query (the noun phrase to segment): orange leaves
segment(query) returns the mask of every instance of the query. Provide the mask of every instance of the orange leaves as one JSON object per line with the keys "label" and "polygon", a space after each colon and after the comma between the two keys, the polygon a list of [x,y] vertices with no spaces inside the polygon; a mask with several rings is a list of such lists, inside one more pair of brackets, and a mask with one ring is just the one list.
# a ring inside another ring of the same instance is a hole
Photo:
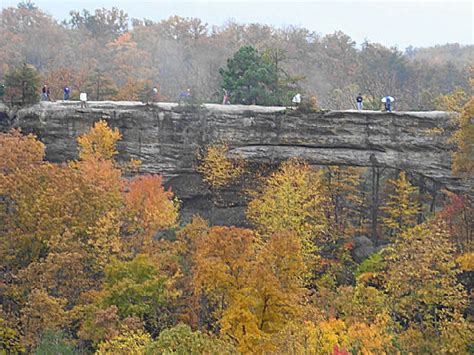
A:
{"label": "orange leaves", "polygon": [[87,73],[84,69],[80,70],[67,67],[60,67],[50,71],[45,75],[44,79],[44,83],[50,88],[51,92],[51,96],[53,100],[62,100],[64,94],[63,90],[65,86],[69,87],[71,91],[71,99],[79,99],[79,92],[84,89],[86,82],[87,77]]}
{"label": "orange leaves", "polygon": [[162,184],[162,178],[158,175],[145,175],[138,176],[125,183],[125,190],[127,191],[124,195],[124,201],[129,214],[130,222],[129,229],[142,232],[147,235],[152,234],[158,230],[172,227],[176,223],[178,216],[178,207],[177,203],[173,201],[173,193],[169,190],[165,190]]}
{"label": "orange leaves", "polygon": [[[115,100],[120,101],[140,101],[142,98],[142,96],[148,96],[152,102],[152,93],[151,82],[146,80],[137,80],[133,78],[128,78],[125,84],[119,88],[117,93],[114,97]],[[143,95],[144,91],[148,91],[147,95]]]}
{"label": "orange leaves", "polygon": [[[8,133],[0,133],[0,179],[5,179],[7,175],[19,171],[33,168],[35,166],[39,165],[43,162],[45,151],[44,144],[37,140],[35,136],[31,135],[22,135],[20,130],[13,129]],[[0,180],[0,189],[5,186],[6,182],[5,180]]]}
{"label": "orange leaves", "polygon": [[[4,277],[9,280],[5,293],[11,294],[11,303],[15,304],[15,315],[23,311],[24,316],[20,324],[23,332],[28,334],[24,339],[26,345],[33,346],[46,329],[69,329],[69,310],[79,316],[84,303],[90,303],[102,283],[104,267],[110,263],[111,256],[133,257],[134,253],[147,252],[153,253],[157,248],[145,250],[142,242],[131,254],[123,254],[125,240],[141,240],[146,237],[149,242],[154,243],[151,237],[160,229],[174,226],[178,217],[177,205],[173,200],[173,194],[162,187],[162,179],[158,175],[138,177],[126,182],[112,157],[117,153],[115,143],[120,137],[119,131],[110,129],[105,122],[100,121],[86,134],[78,138],[81,160],[62,164],[54,164],[43,161],[45,147],[32,136],[23,136],[17,131],[0,135],[0,179],[1,185],[0,233],[0,267],[8,273]],[[133,229],[133,236],[125,235],[126,227]],[[162,266],[153,259],[154,267]],[[20,317],[13,315],[19,323]],[[124,194],[124,185],[128,192]]]}
{"label": "orange leaves", "polygon": [[244,285],[244,280],[249,271],[250,262],[254,256],[253,249],[254,233],[247,229],[241,229],[233,227],[213,227],[204,235],[196,240],[196,246],[194,280],[194,284],[198,293],[201,289],[212,292],[226,301],[235,291]]}

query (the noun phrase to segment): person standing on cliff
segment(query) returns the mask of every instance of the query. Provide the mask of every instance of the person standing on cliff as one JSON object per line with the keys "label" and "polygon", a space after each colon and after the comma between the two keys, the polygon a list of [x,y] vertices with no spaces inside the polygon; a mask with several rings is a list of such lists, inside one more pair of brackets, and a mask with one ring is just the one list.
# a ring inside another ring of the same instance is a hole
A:
{"label": "person standing on cliff", "polygon": [[302,98],[301,95],[302,94],[297,93],[297,95],[296,93],[292,99],[292,103],[293,107],[298,108],[301,103]]}
{"label": "person standing on cliff", "polygon": [[361,93],[360,92],[356,98],[357,108],[358,111],[361,111],[363,107],[363,97]]}
{"label": "person standing on cliff", "polygon": [[70,97],[70,88],[67,86],[65,86],[63,90],[64,96],[63,94],[63,99],[66,101],[68,101]]}
{"label": "person standing on cliff", "polygon": [[394,98],[390,96],[386,95],[388,96],[383,97],[381,101],[384,103],[384,107],[386,112],[392,112],[392,103],[394,100]]}
{"label": "person standing on cliff", "polygon": [[83,92],[79,94],[81,95],[80,96],[81,108],[86,108],[87,106],[87,93]]}
{"label": "person standing on cliff", "polygon": [[48,93],[49,87],[48,89],[47,85],[43,85],[42,92],[42,101],[48,101]]}
{"label": "person standing on cliff", "polygon": [[224,93],[224,95],[222,104],[225,105],[230,105],[230,97],[227,90],[225,89],[223,89]]}
{"label": "person standing on cliff", "polygon": [[186,104],[190,104],[191,102],[192,97],[191,90],[189,87],[185,92],[180,93],[179,98],[178,104],[181,105],[182,101],[183,102]]}

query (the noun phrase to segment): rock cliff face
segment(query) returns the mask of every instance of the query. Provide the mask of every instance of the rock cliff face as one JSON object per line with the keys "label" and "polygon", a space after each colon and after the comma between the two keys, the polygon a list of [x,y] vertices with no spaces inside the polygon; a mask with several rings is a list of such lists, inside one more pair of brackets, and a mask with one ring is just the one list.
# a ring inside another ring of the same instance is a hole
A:
{"label": "rock cliff face", "polygon": [[34,132],[46,145],[47,159],[58,162],[76,157],[76,137],[89,129],[96,120],[103,119],[122,133],[123,138],[118,145],[119,160],[141,159],[143,163],[141,171],[161,174],[183,202],[183,211],[186,217],[193,213],[200,213],[214,221],[240,224],[243,220],[243,202],[235,197],[235,191],[230,191],[226,208],[218,208],[211,202],[209,192],[196,172],[196,152],[200,147],[224,140],[231,148],[229,154],[242,156],[251,163],[275,163],[291,157],[300,157],[315,165],[380,166],[405,169],[419,174],[452,190],[465,191],[473,187],[473,181],[462,181],[452,176],[450,168],[452,146],[447,140],[454,128],[449,114],[444,112],[401,112],[387,113],[372,111],[338,111],[305,113],[278,107],[204,105],[200,107],[183,107],[169,103],[147,105],[134,102],[90,102],[87,108],[81,109],[78,102],[44,103],[14,112],[0,106],[0,127],[3,131],[13,127],[20,127],[26,133]]}

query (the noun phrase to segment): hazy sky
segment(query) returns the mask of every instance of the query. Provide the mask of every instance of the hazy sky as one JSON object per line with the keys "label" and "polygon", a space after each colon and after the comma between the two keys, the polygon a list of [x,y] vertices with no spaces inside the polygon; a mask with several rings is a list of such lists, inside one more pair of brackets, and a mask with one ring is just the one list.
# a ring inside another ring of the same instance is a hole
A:
{"label": "hazy sky", "polygon": [[[178,15],[184,17],[197,17],[211,25],[221,25],[231,18],[240,23],[250,23],[254,22],[274,25],[278,27],[291,25],[305,27],[323,35],[340,29],[360,44],[364,39],[403,49],[410,45],[417,47],[449,43],[473,44],[473,3],[469,1],[391,1],[387,0],[377,1],[343,1],[339,0],[325,1],[256,0],[252,1],[218,0],[209,1],[199,0],[136,0],[132,1],[118,0],[81,1],[77,0],[36,0],[34,3],[57,19],[61,20],[67,17],[70,10],[94,9],[101,7],[109,8],[115,6],[126,11],[131,18],[146,18],[154,20],[165,19],[172,15]],[[15,6],[20,0],[0,0],[1,7]]]}

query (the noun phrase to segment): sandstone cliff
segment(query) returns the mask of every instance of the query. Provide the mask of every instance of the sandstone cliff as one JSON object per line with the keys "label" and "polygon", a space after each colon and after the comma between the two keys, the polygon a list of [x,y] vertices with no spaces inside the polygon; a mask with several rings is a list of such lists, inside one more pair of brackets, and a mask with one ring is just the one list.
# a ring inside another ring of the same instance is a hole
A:
{"label": "sandstone cliff", "polygon": [[315,165],[381,166],[404,169],[420,174],[442,186],[458,191],[466,191],[474,186],[473,181],[462,181],[453,176],[450,169],[452,146],[447,139],[455,130],[449,113],[441,112],[400,112],[388,113],[372,111],[338,111],[305,113],[278,107],[266,107],[233,105],[229,106],[208,104],[201,107],[180,107],[176,104],[166,103],[147,105],[134,102],[90,102],[87,108],[81,110],[79,102],[43,102],[34,106],[16,111],[8,111],[5,106],[0,107],[0,126],[2,130],[20,126],[25,133],[34,132],[46,145],[47,159],[57,162],[76,157],[76,137],[88,130],[95,121],[103,119],[119,129],[123,136],[118,146],[120,160],[135,158],[143,160],[142,172],[160,173],[183,201],[185,214],[199,212],[207,216],[212,208],[213,220],[224,220],[228,223],[243,221],[242,201],[232,196],[225,208],[218,209],[209,202],[209,192],[196,172],[196,152],[199,148],[217,141],[226,141],[231,148],[230,155],[242,155],[250,163],[275,163],[291,157],[301,157]]}

